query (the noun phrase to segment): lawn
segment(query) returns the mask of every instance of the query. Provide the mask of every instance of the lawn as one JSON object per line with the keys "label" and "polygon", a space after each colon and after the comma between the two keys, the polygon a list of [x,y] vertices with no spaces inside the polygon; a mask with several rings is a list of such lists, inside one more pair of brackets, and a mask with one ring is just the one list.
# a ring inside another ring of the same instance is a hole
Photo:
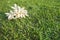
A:
{"label": "lawn", "polygon": [[[0,0],[0,40],[60,40],[60,0]],[[12,19],[14,20],[8,20],[5,14],[6,12],[10,12],[8,11],[12,9],[10,8],[14,3],[15,5],[15,3],[20,6],[22,7],[26,7],[24,8],[29,11],[28,12],[29,17],[18,19],[14,19],[16,20]]]}

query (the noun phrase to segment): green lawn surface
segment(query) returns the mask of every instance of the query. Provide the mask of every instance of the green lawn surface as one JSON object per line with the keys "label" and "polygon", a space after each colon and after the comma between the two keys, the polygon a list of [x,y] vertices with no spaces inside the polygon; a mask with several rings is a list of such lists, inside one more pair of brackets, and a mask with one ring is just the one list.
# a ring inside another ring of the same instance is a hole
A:
{"label": "green lawn surface", "polygon": [[[60,0],[0,0],[0,40],[60,40]],[[12,19],[14,20],[8,20],[5,14],[7,11],[8,13],[10,9],[11,11],[11,5],[12,7],[15,3],[20,6],[22,7],[26,7],[25,8],[28,12],[29,17],[18,19],[14,19],[16,20]]]}

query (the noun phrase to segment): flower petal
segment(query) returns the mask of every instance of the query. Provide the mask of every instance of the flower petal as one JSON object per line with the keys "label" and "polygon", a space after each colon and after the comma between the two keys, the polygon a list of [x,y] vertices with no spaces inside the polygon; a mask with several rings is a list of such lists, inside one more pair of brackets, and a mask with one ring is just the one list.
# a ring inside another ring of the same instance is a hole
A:
{"label": "flower petal", "polygon": [[9,17],[10,13],[5,13],[7,17],[8,15]]}

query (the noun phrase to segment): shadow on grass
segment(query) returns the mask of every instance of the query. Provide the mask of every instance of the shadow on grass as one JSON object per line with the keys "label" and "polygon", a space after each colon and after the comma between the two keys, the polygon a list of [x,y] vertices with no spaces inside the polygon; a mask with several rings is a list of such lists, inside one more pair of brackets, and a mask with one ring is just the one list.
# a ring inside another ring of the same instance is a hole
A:
{"label": "shadow on grass", "polygon": [[7,18],[4,12],[0,12],[0,20],[1,20],[4,21],[2,20],[7,21]]}
{"label": "shadow on grass", "polygon": [[[7,18],[5,14],[3,13],[5,12],[0,12],[0,29],[2,29],[3,25],[4,27],[3,22],[6,21],[7,23]],[[0,30],[0,31],[1,31],[2,30]]]}

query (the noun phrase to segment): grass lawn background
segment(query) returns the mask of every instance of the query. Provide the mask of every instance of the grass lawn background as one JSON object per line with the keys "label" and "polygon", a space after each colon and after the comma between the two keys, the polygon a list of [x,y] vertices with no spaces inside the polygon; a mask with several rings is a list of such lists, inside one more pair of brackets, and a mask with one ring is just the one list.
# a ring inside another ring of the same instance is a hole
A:
{"label": "grass lawn background", "polygon": [[[0,0],[0,40],[60,40],[60,0]],[[7,11],[8,13],[11,8],[10,7],[14,5],[12,4],[16,4],[15,3],[20,6],[22,7],[26,7],[24,8],[28,10],[28,15],[30,16],[25,18],[12,20],[11,21],[7,19],[6,15],[5,14]]]}

